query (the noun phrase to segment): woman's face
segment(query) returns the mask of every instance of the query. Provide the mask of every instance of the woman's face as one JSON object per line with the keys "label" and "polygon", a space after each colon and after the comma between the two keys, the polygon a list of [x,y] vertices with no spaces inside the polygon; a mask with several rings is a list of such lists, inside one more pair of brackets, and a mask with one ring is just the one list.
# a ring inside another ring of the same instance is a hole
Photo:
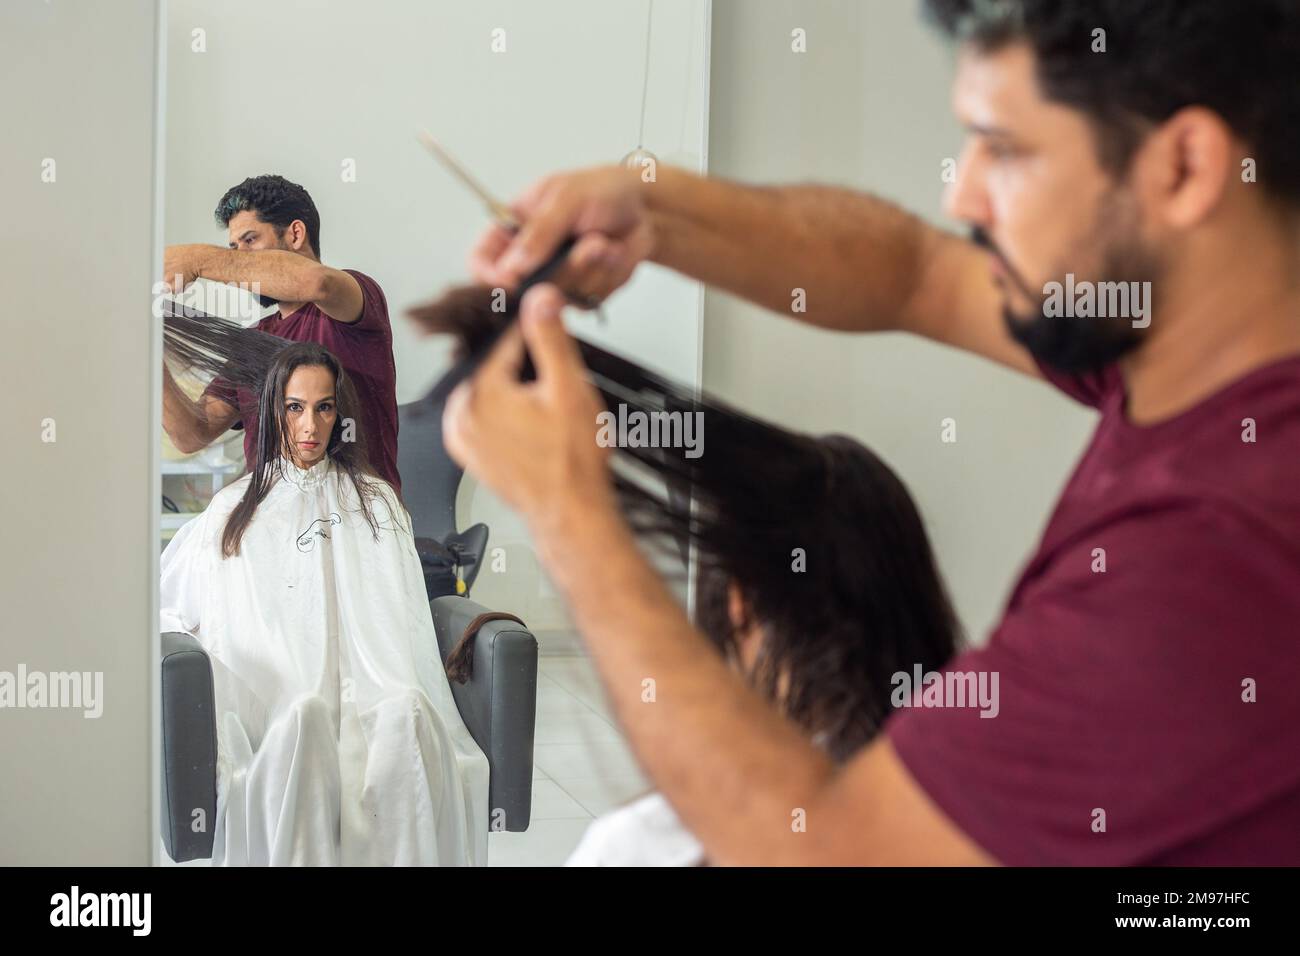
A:
{"label": "woman's face", "polygon": [[324,457],[335,425],[337,414],[334,376],[327,367],[315,365],[306,365],[295,368],[285,385],[284,412],[286,454],[299,468],[309,468]]}

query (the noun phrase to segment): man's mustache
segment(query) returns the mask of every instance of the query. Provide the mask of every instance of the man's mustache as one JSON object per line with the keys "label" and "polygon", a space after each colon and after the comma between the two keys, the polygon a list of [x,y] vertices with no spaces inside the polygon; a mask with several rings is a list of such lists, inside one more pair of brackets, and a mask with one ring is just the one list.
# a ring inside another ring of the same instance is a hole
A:
{"label": "man's mustache", "polygon": [[1042,297],[1042,292],[1033,290],[1023,277],[1002,253],[984,228],[975,225],[971,230],[971,242],[976,246],[984,250],[996,258],[1003,267],[1007,275],[1020,291],[1032,300]]}

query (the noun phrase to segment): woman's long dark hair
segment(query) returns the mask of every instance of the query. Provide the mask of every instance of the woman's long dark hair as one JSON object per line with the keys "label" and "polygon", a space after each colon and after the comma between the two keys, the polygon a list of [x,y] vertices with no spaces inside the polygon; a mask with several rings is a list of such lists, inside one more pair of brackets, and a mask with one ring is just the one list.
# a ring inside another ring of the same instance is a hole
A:
{"label": "woman's long dark hair", "polygon": [[276,481],[283,478],[283,461],[288,449],[284,388],[294,371],[303,366],[325,367],[335,379],[336,421],[326,446],[328,459],[348,476],[356,493],[359,510],[376,535],[379,527],[371,503],[380,490],[368,457],[360,407],[353,385],[335,356],[316,342],[291,342],[220,318],[187,311],[173,310],[164,316],[164,357],[175,371],[216,379],[259,393],[258,436],[255,461],[248,462],[250,480],[244,495],[229,516],[222,535],[222,555],[228,557],[238,554],[241,540],[256,511]]}
{"label": "woman's long dark hair", "polygon": [[[815,437],[779,429],[580,339],[578,344],[592,381],[611,410],[624,406],[627,413],[698,415],[703,452],[691,458],[685,448],[618,446],[613,477],[623,510],[635,530],[664,546],[690,541],[698,550],[696,622],[729,658],[736,656],[736,635],[727,612],[727,588],[733,581],[765,636],[749,680],[811,734],[820,734],[832,755],[842,759],[869,741],[889,714],[893,675],[920,665],[927,673],[947,663],[960,641],[960,629],[939,576],[922,521],[904,485],[881,460],[857,442],[842,436]],[[493,311],[494,289],[463,286],[410,313],[425,330],[454,335],[460,364],[449,379],[480,358],[517,314],[518,300],[507,299],[504,311]]]}

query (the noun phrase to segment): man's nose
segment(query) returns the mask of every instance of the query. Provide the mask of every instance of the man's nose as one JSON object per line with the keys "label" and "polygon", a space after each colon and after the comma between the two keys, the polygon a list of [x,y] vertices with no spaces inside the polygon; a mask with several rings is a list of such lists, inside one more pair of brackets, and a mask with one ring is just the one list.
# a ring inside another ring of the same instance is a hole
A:
{"label": "man's nose", "polygon": [[944,211],[948,217],[987,229],[991,228],[991,210],[984,181],[986,172],[978,149],[971,143],[966,147],[958,161],[954,180],[946,190],[943,203]]}

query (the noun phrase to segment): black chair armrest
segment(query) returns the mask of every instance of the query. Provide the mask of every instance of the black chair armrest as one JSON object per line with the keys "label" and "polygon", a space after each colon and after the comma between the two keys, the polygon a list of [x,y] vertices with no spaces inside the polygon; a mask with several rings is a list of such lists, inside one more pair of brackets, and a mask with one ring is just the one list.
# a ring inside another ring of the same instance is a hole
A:
{"label": "black chair armrest", "polygon": [[[530,823],[537,680],[537,640],[524,626],[510,621],[490,621],[480,629],[474,643],[472,675],[467,683],[451,682],[454,699],[469,731],[488,758],[491,772],[489,796],[490,829],[518,832],[526,830]],[[454,595],[435,598],[431,605],[442,661],[459,641],[469,623],[487,609],[464,597]]]}
{"label": "black chair armrest", "polygon": [[211,857],[216,810],[216,772],[217,748],[212,667],[206,652],[194,637],[181,633],[161,634],[161,722],[162,726],[161,783],[161,822],[163,843],[171,859],[178,862]]}

